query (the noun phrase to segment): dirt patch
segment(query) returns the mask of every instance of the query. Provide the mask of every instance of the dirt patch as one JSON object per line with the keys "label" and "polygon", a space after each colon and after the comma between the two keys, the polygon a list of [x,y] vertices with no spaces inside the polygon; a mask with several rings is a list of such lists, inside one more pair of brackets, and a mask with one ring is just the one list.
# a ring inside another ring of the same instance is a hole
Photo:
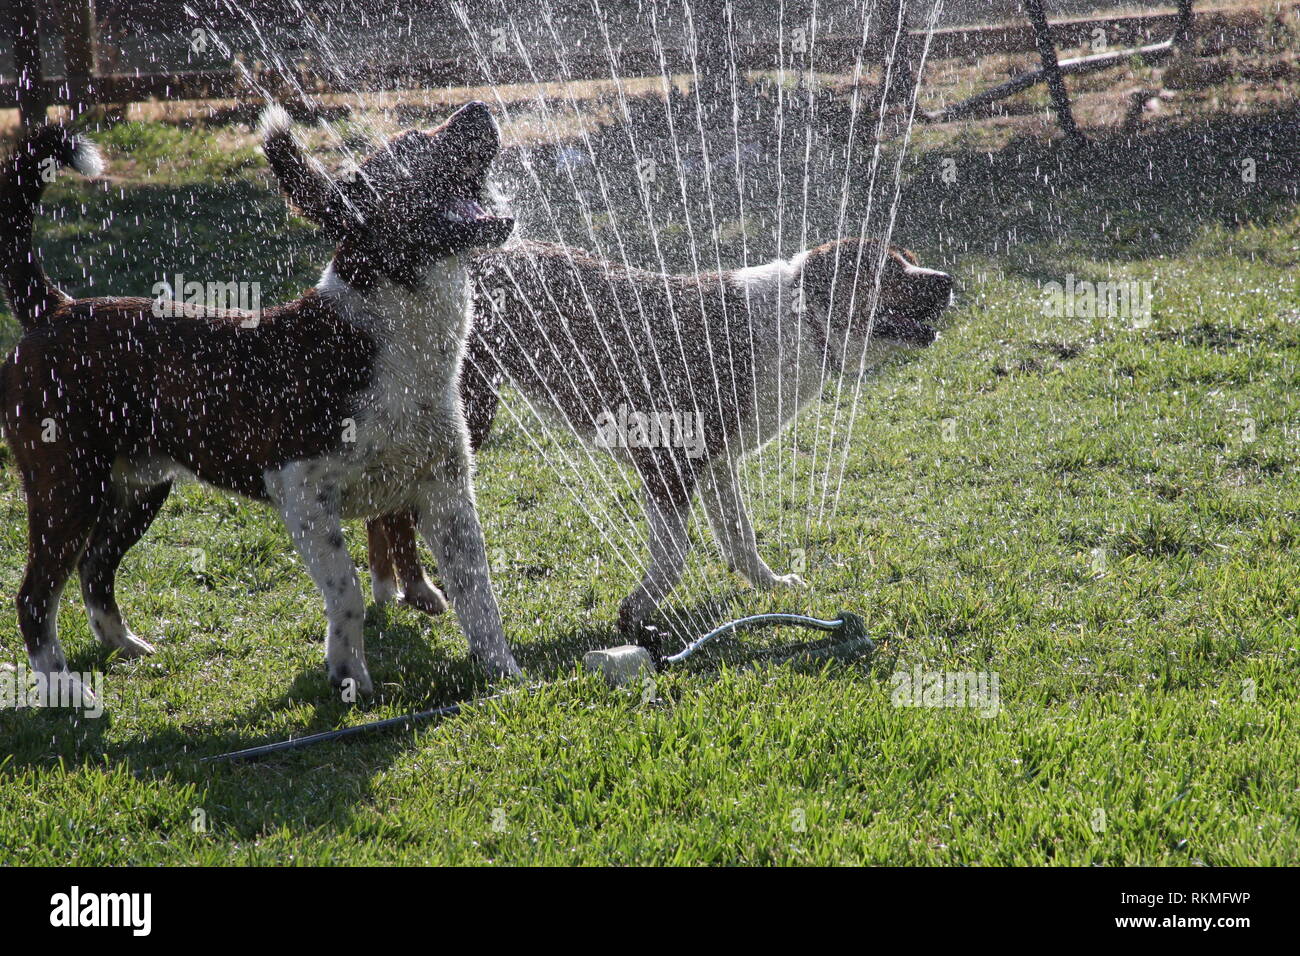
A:
{"label": "dirt patch", "polygon": [[1201,322],[1185,328],[1160,330],[1150,334],[1149,339],[1154,341],[1173,342],[1186,346],[1221,352],[1258,345],[1262,338],[1261,331],[1253,328],[1208,322]]}

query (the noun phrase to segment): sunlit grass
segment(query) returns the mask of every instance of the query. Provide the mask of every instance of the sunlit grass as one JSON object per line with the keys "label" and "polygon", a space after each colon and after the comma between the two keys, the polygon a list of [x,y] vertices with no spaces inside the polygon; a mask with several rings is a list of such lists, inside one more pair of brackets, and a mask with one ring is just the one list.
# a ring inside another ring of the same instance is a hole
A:
{"label": "sunlit grass", "polygon": [[[745,655],[657,679],[655,703],[582,676],[409,733],[391,733],[240,767],[200,764],[197,758],[267,740],[411,711],[487,692],[451,616],[430,620],[404,608],[373,614],[366,630],[379,699],[351,709],[331,695],[322,664],[323,606],[270,512],[191,486],[180,491],[122,570],[118,594],[135,630],[159,643],[156,657],[131,663],[108,658],[93,642],[71,587],[59,623],[74,669],[105,672],[110,712],[97,721],[52,712],[0,711],[0,863],[851,863],[1294,864],[1300,861],[1297,639],[1300,518],[1300,290],[1300,215],[1276,189],[1227,222],[1184,209],[1147,214],[1179,218],[1156,243],[1123,233],[1124,190],[1101,185],[1071,200],[1108,210],[1121,225],[1058,244],[1034,237],[1007,254],[992,246],[1006,220],[991,218],[985,246],[975,223],[961,248],[927,219],[902,223],[926,262],[943,255],[963,286],[941,341],[865,385],[854,432],[834,519],[818,520],[806,488],[823,480],[832,408],[809,414],[775,452],[750,465],[747,475],[761,550],[779,571],[803,561],[808,593],[755,594],[728,575],[700,527],[688,582],[669,609],[713,617],[781,609],[861,613],[882,649],[869,665],[745,667]],[[109,136],[111,165],[147,171],[99,192],[62,177],[47,203],[45,262],[77,294],[139,291],[164,272],[261,276],[283,296],[312,281],[326,254],[321,241],[283,211],[259,164],[226,155],[224,185],[168,156],[191,136],[144,127]],[[478,494],[508,634],[533,677],[568,679],[582,650],[614,643],[617,602],[634,582],[520,427],[505,413],[479,462]],[[1069,273],[1152,279],[1157,292],[1149,328],[1121,318],[1073,319],[1043,315],[1039,281]],[[996,673],[1000,710],[894,706],[894,674],[914,670]],[[25,548],[24,506],[8,452],[0,453],[0,594],[14,594]],[[23,660],[8,597],[0,609],[5,658]],[[549,457],[575,450],[569,442],[534,433]],[[355,526],[348,544],[361,567],[365,542]],[[636,540],[641,528],[610,523],[604,531]],[[638,515],[632,490],[620,486],[618,506]],[[80,268],[93,255],[93,287]]]}

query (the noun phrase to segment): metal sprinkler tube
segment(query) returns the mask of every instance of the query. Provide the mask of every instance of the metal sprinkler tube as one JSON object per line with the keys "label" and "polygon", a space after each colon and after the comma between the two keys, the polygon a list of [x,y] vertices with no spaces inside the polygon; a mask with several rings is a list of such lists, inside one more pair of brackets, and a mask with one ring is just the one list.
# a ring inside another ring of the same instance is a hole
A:
{"label": "metal sprinkler tube", "polygon": [[710,641],[737,630],[787,624],[836,633],[841,637],[840,641],[811,652],[815,657],[857,657],[874,651],[875,644],[866,634],[864,621],[858,616],[849,612],[842,612],[836,620],[825,620],[792,613],[771,613],[754,615],[725,623],[690,643],[680,652],[663,658],[663,664],[670,665],[681,663]]}
{"label": "metal sprinkler tube", "polygon": [[[791,613],[771,613],[755,615],[724,623],[689,644],[678,653],[659,659],[661,667],[671,667],[683,662],[711,641],[735,631],[778,625],[793,625],[833,633],[840,639],[819,645],[798,648],[776,659],[782,661],[798,658],[851,660],[874,653],[875,643],[867,636],[863,620],[856,614],[842,612],[837,619],[827,620]],[[471,705],[505,698],[511,694],[536,690],[542,685],[535,685],[374,722],[261,745],[203,758],[202,762],[231,762],[249,760],[379,730],[410,726],[437,718],[455,715]],[[619,686],[648,676],[656,670],[651,652],[640,645],[624,645],[591,652],[584,656],[584,664],[591,670],[600,672],[611,686]]]}

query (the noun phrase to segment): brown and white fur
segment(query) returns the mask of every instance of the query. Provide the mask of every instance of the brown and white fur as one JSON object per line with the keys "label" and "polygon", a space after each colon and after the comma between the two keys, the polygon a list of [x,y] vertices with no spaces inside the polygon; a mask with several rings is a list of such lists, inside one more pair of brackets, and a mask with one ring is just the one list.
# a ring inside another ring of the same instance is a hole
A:
{"label": "brown and white fur", "polygon": [[365,694],[373,689],[364,654],[362,592],[342,537],[342,520],[399,511],[410,514],[437,556],[472,653],[494,674],[518,674],[494,597],[471,482],[471,458],[456,385],[471,317],[467,251],[506,240],[514,222],[489,214],[480,203],[500,135],[486,105],[465,106],[435,131],[407,130],[377,150],[350,180],[333,181],[302,152],[283,111],[272,107],[263,118],[264,147],[277,177],[338,245],[314,290],[259,315],[186,306],[160,317],[151,299],[107,297],[72,300],[47,279],[32,244],[33,212],[53,161],[93,176],[100,167],[93,145],[54,125],[28,136],[0,174],[1,267],[7,296],[25,332],[0,373],[1,414],[28,500],[29,542],[26,572],[17,599],[19,623],[33,669],[58,679],[68,673],[55,628],[64,582],[77,569],[92,629],[100,641],[131,657],[153,649],[127,627],[115,599],[114,578],[122,556],[144,535],[178,478],[188,476],[276,508],[325,603],[328,620],[326,655],[329,678]]}
{"label": "brown and white fur", "polygon": [[[803,584],[796,575],[777,575],[762,558],[741,494],[738,473],[741,459],[775,437],[820,391],[829,376],[874,365],[895,349],[930,345],[936,334],[931,324],[949,303],[953,281],[947,273],[920,267],[912,253],[869,241],[839,240],[760,267],[696,275],[661,275],[596,260],[580,250],[529,241],[485,252],[474,258],[475,321],[461,387],[475,448],[490,428],[502,380],[514,385],[535,409],[544,410],[590,441],[602,416],[621,406],[649,413],[698,413],[705,439],[703,453],[694,458],[679,448],[619,448],[616,455],[634,466],[644,484],[651,556],[641,583],[621,604],[620,629],[635,639],[642,623],[675,586],[683,572],[688,546],[687,523],[693,491],[701,486],[709,522],[729,566],[759,588]],[[428,587],[418,559],[410,516],[399,513],[369,522],[372,584],[379,601],[400,591],[418,595]],[[881,269],[876,310],[876,274]]]}

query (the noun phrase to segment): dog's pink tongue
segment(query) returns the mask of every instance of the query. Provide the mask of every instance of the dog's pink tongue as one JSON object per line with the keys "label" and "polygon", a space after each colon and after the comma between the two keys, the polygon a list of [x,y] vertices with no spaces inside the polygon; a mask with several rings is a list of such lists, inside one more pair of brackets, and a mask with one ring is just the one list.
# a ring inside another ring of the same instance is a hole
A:
{"label": "dog's pink tongue", "polygon": [[471,199],[455,199],[448,205],[447,217],[453,221],[466,222],[474,222],[489,218],[488,214],[481,204]]}

